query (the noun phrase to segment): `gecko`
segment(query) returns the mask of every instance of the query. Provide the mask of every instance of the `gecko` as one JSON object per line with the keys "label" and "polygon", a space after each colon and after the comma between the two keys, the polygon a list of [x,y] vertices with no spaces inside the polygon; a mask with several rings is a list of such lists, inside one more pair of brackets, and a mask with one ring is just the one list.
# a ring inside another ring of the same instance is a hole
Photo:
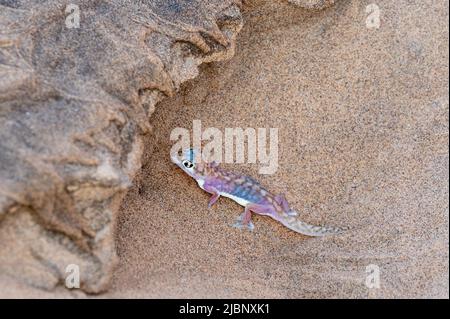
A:
{"label": "gecko", "polygon": [[215,162],[196,161],[198,154],[196,150],[191,148],[183,150],[181,155],[173,154],[170,159],[186,173],[191,177],[195,179],[200,188],[212,195],[208,204],[209,210],[214,205],[221,196],[232,199],[240,205],[244,207],[244,211],[233,226],[239,228],[245,227],[251,231],[255,228],[251,220],[252,213],[271,217],[272,218],[288,228],[298,233],[309,236],[321,236],[341,233],[348,229],[335,227],[317,226],[306,223],[297,218],[298,213],[290,207],[284,195],[275,195],[269,191],[258,182],[251,177],[223,169]]}

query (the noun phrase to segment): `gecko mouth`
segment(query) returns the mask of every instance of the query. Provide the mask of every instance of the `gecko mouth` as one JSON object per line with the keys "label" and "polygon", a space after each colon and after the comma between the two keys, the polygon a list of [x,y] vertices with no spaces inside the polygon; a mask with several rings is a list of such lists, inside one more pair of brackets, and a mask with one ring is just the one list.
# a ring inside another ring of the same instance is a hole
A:
{"label": "gecko mouth", "polygon": [[170,157],[172,162],[178,165],[180,161],[178,155],[176,154],[171,154]]}

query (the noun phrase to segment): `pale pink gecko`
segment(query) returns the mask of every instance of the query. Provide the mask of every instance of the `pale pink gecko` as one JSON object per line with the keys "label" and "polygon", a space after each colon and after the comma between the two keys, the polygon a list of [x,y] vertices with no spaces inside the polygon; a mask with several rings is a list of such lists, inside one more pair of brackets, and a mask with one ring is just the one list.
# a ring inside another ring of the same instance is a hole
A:
{"label": "pale pink gecko", "polygon": [[220,196],[231,198],[239,204],[245,207],[245,210],[234,226],[240,228],[245,225],[249,230],[253,230],[254,226],[251,220],[251,213],[269,216],[295,232],[310,236],[321,236],[340,233],[347,229],[334,227],[314,226],[301,221],[296,218],[297,212],[291,209],[287,201],[283,195],[273,195],[256,181],[250,177],[227,171],[220,168],[218,164],[214,162],[208,163],[200,161],[195,163],[197,152],[192,149],[186,149],[181,156],[175,155],[171,156],[172,161],[179,166],[182,170],[195,179],[201,188],[212,195],[209,202],[208,207],[211,208],[216,202]]}

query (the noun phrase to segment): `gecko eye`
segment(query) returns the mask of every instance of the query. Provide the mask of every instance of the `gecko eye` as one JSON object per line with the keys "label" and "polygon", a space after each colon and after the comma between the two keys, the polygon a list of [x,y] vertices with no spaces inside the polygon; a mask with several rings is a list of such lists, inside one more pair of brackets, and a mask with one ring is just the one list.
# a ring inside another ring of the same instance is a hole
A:
{"label": "gecko eye", "polygon": [[184,160],[182,163],[184,167],[188,168],[192,168],[194,165],[193,163],[187,160]]}

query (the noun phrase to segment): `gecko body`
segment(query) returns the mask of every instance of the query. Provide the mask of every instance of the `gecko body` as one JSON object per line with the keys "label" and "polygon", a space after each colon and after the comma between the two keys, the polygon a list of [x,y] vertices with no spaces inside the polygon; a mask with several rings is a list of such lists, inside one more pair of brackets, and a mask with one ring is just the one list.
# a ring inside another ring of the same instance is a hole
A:
{"label": "gecko body", "polygon": [[274,195],[259,183],[251,177],[228,171],[223,169],[215,162],[207,163],[199,161],[195,161],[197,154],[195,150],[191,149],[183,150],[182,156],[173,155],[170,159],[176,164],[186,173],[197,181],[199,187],[212,195],[207,207],[211,208],[221,196],[229,198],[233,200],[245,208],[243,213],[234,225],[239,228],[246,227],[252,231],[254,226],[251,220],[252,213],[269,216],[295,232],[310,236],[321,236],[340,233],[345,229],[334,227],[314,226],[301,221],[296,218],[297,212],[291,209],[284,195]]}

